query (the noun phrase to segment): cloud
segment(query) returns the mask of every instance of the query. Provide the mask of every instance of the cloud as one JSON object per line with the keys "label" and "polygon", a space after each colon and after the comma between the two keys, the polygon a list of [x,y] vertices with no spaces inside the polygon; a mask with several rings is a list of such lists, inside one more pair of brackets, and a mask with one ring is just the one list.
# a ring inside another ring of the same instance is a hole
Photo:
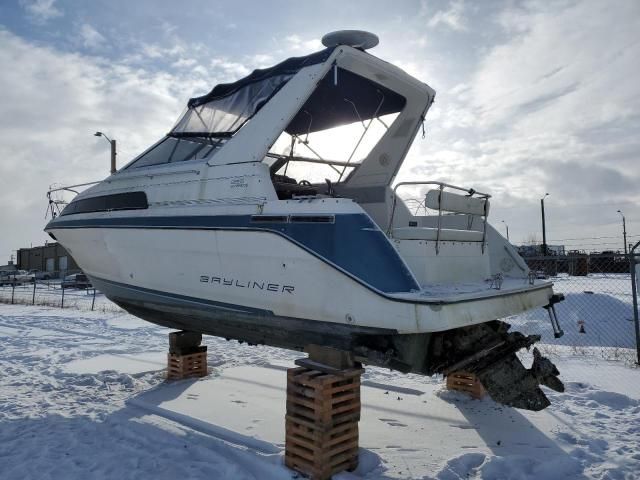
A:
{"label": "cloud", "polygon": [[237,80],[249,74],[251,70],[243,64],[232,61],[226,58],[213,58],[210,63],[211,67],[222,71],[221,81],[229,82]]}
{"label": "cloud", "polygon": [[105,37],[101,34],[93,27],[89,24],[85,23],[80,26],[80,36],[84,47],[92,49],[102,46],[106,41]]}
{"label": "cloud", "polygon": [[295,52],[302,51],[306,53],[312,52],[320,50],[324,48],[322,44],[320,39],[316,38],[312,39],[304,39],[296,34],[285,36],[286,47],[290,50]]}
{"label": "cloud", "polygon": [[[524,128],[538,126],[578,129],[605,122],[617,117],[631,115],[639,107],[637,91],[637,59],[640,55],[640,42],[633,41],[640,26],[640,5],[634,2],[620,3],[615,9],[602,2],[578,2],[556,11],[542,10],[519,10],[508,15],[517,18],[517,33],[506,42],[493,48],[482,61],[472,83],[474,103],[480,121],[487,125],[516,120]],[[527,115],[536,104],[535,115]],[[497,20],[504,25],[504,14]]]}
{"label": "cloud", "polygon": [[195,59],[191,58],[181,58],[172,63],[172,67],[177,68],[188,68],[196,66],[198,62]]}
{"label": "cloud", "polygon": [[264,68],[269,67],[274,65],[277,61],[272,55],[268,54],[256,54],[249,56],[245,57],[247,63],[253,67],[258,68]]}
{"label": "cloud", "polygon": [[187,99],[195,92],[207,91],[212,85],[192,76],[191,72],[171,74],[135,68],[95,57],[68,53],[32,44],[0,28],[0,63],[12,66],[0,75],[0,159],[0,204],[12,207],[0,209],[0,223],[3,233],[0,237],[0,252],[4,255],[17,248],[46,239],[43,231],[47,189],[51,183],[74,184],[104,178],[108,173],[108,145],[92,135],[98,129],[118,140],[119,149],[118,164],[122,165],[156,140],[171,127]]}
{"label": "cloud", "polygon": [[26,11],[29,17],[34,23],[43,24],[53,18],[59,17],[63,15],[62,11],[55,7],[55,0],[20,0],[20,4]]}
{"label": "cloud", "polygon": [[181,44],[176,44],[170,47],[165,47],[159,44],[143,44],[141,48],[141,53],[145,56],[151,59],[161,59],[167,57],[176,57],[181,55],[185,53],[185,49]]}
{"label": "cloud", "polygon": [[[469,76],[448,89],[439,89],[434,107],[427,117],[427,142],[416,141],[405,175],[421,175],[490,192],[494,195],[492,214],[511,221],[516,241],[539,228],[527,219],[540,215],[536,210],[540,194],[551,192],[553,207],[549,219],[551,231],[568,233],[572,236],[594,236],[594,231],[607,235],[617,235],[616,224],[610,218],[617,208],[626,208],[633,216],[640,199],[640,171],[637,167],[637,153],[640,149],[640,91],[637,80],[637,60],[640,56],[640,44],[636,32],[640,30],[640,3],[619,3],[615,9],[598,1],[548,3],[530,2],[518,7],[509,6],[494,14],[493,20],[500,30],[494,31],[492,41],[477,51],[477,60]],[[447,86],[451,76],[440,82]]]}
{"label": "cloud", "polygon": [[466,21],[463,14],[465,9],[464,3],[461,1],[455,1],[450,4],[449,9],[437,11],[428,22],[428,26],[433,28],[440,27],[444,27],[456,31],[462,31],[467,29]]}

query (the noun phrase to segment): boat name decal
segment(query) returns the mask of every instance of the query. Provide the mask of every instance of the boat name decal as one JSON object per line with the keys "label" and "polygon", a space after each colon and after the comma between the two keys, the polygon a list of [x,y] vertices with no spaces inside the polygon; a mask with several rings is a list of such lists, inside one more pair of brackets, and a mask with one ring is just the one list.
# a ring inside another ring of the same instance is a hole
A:
{"label": "boat name decal", "polygon": [[248,183],[246,182],[244,177],[238,177],[236,178],[232,178],[230,184],[231,188],[244,188],[248,187]]}
{"label": "boat name decal", "polygon": [[213,285],[241,288],[246,288],[259,290],[263,290],[276,293],[285,293],[294,294],[295,286],[254,280],[241,281],[237,279],[217,276],[200,275],[200,283],[209,283]]}

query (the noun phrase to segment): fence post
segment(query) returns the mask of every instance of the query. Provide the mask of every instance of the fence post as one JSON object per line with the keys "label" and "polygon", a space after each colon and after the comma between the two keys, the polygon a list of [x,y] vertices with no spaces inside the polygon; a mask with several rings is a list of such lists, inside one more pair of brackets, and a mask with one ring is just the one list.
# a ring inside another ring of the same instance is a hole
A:
{"label": "fence post", "polygon": [[12,291],[11,304],[14,304],[14,300],[15,286],[15,278],[14,281],[12,283]]}
{"label": "fence post", "polygon": [[64,307],[64,299],[65,293],[65,289],[61,284],[62,293],[61,306],[62,310]]}
{"label": "fence post", "polygon": [[633,309],[636,342],[637,364],[640,365],[640,324],[638,310],[638,296],[636,272],[636,255],[634,251],[640,244],[639,241],[631,250],[629,254],[629,260],[631,277],[632,287]]}
{"label": "fence post", "polygon": [[36,287],[37,282],[34,276],[34,283],[32,299],[32,305],[35,305],[35,301]]}
{"label": "fence post", "polygon": [[94,310],[95,302],[96,293],[96,289],[94,287],[93,292],[93,296],[91,310],[92,311]]}

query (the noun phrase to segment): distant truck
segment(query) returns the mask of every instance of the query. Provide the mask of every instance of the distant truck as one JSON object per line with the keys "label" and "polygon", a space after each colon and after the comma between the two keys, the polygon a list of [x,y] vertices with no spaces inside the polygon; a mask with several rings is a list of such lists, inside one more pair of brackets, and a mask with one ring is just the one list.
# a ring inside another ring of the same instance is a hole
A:
{"label": "distant truck", "polygon": [[52,274],[50,272],[46,272],[34,269],[33,270],[29,270],[29,274],[31,274],[34,276],[35,280],[49,280],[52,278]]}
{"label": "distant truck", "polygon": [[66,276],[61,283],[61,287],[64,289],[70,288],[85,289],[91,288],[92,286],[87,276],[81,273],[77,273]]}

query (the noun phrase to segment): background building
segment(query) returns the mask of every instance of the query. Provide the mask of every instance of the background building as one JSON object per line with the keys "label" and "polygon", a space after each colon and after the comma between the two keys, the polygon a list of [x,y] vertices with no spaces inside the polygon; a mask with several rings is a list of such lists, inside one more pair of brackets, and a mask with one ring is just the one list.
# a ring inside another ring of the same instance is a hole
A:
{"label": "background building", "polygon": [[[526,257],[539,256],[543,256],[543,249],[541,244],[526,244],[528,245],[515,246],[516,249],[521,256]],[[547,245],[548,255],[565,255],[566,251],[564,245]]]}
{"label": "background building", "polygon": [[80,270],[74,259],[69,254],[60,243],[50,243],[43,246],[19,249],[17,252],[17,267],[22,270],[35,270],[44,271],[52,273],[76,271]]}
{"label": "background building", "polygon": [[14,261],[9,261],[8,264],[4,265],[0,265],[0,271],[12,271],[17,270],[17,266],[12,262]]}

